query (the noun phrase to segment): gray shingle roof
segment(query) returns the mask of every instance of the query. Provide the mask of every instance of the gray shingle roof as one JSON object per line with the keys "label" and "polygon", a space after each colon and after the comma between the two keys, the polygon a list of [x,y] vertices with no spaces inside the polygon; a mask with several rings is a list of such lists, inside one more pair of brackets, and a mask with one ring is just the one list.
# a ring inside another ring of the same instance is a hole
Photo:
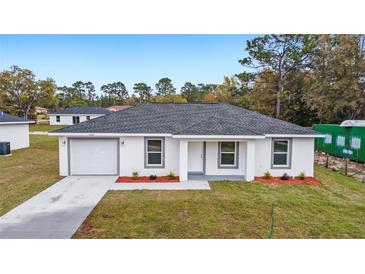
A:
{"label": "gray shingle roof", "polygon": [[252,135],[275,134],[297,134],[302,135],[319,134],[316,132],[291,123],[269,117],[261,114],[228,104],[194,104],[172,103],[146,103],[143,104],[75,125],[53,131],[60,133],[151,133],[165,133],[177,135]]}
{"label": "gray shingle roof", "polygon": [[69,107],[59,111],[51,113],[51,115],[62,114],[109,114],[110,112],[110,111],[104,108],[98,107],[80,106],[78,107]]}
{"label": "gray shingle roof", "polygon": [[33,122],[29,120],[22,117],[20,117],[12,115],[7,114],[0,112],[0,123],[10,123],[19,122],[30,123]]}

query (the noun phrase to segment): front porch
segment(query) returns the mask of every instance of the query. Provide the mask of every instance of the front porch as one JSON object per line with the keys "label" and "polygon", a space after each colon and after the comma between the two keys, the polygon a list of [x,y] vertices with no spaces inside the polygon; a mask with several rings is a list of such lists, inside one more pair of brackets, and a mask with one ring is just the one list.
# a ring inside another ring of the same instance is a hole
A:
{"label": "front porch", "polygon": [[255,140],[246,138],[229,139],[227,138],[211,138],[195,138],[187,139],[181,138],[179,141],[179,170],[180,182],[195,180],[218,181],[253,181],[255,173]]}

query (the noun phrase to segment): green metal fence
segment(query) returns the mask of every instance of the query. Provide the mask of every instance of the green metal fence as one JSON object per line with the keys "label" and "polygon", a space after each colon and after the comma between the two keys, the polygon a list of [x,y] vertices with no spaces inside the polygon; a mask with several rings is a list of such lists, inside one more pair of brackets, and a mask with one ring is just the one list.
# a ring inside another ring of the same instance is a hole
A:
{"label": "green metal fence", "polygon": [[315,138],[315,150],[325,152],[337,157],[346,158],[356,161],[365,163],[365,127],[341,127],[338,125],[316,124],[318,125],[314,125],[314,130],[321,132],[325,134],[325,138]]}

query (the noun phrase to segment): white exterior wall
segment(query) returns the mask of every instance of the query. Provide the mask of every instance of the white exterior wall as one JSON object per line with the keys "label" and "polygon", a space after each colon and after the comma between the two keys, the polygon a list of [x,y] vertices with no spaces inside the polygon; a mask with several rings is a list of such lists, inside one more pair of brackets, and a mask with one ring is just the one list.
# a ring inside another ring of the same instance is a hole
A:
{"label": "white exterior wall", "polygon": [[[301,171],[305,172],[306,176],[313,176],[314,148],[314,138],[292,138],[291,169],[279,169],[271,168],[272,138],[266,138],[268,139],[239,141],[239,164],[238,169],[230,168],[218,168],[218,141],[206,141],[206,160],[205,167],[206,175],[236,175],[250,177],[247,179],[252,180],[254,176],[263,176],[264,172],[268,171],[274,176],[281,176],[285,172],[292,176],[297,176]],[[141,176],[147,176],[151,175],[164,176],[171,171],[180,176],[180,170],[187,174],[187,140],[180,140],[169,137],[165,137],[165,159],[163,168],[145,168],[145,150],[144,137],[121,137],[119,142],[120,156],[120,176],[132,176],[132,172],[138,171]],[[64,176],[68,176],[68,146],[66,137],[59,137],[59,157],[60,175]],[[180,152],[186,150],[186,154],[181,157]],[[182,158],[186,163],[179,163]],[[185,142],[181,147],[180,142]]]}
{"label": "white exterior wall", "polygon": [[59,137],[59,174],[62,176],[68,176],[68,138],[66,137]]}
{"label": "white exterior wall", "polygon": [[300,172],[304,171],[306,176],[313,176],[314,152],[314,138],[304,138],[291,138],[292,142],[291,146],[292,150],[291,155],[291,169],[285,168],[271,168],[272,154],[272,138],[268,138],[261,140],[256,140],[256,161],[255,176],[263,176],[265,171],[269,171],[272,176],[280,176],[286,173],[291,176],[298,176]]}
{"label": "white exterior wall", "polygon": [[[103,116],[103,114],[99,114],[95,115],[96,114],[89,115],[83,114],[79,115],[76,114],[72,115],[49,115],[50,121],[50,125],[73,125],[73,116],[79,116],[80,118],[80,123],[86,121],[87,121],[87,116],[90,116],[90,119],[93,119],[98,117]],[[60,116],[60,122],[57,122],[56,117],[56,116]]]}
{"label": "white exterior wall", "polygon": [[[120,140],[120,174],[123,176],[132,176],[132,172],[138,171],[141,176],[157,175],[158,176],[165,176],[171,171],[175,173],[175,175],[179,175],[179,140],[174,139],[170,137],[165,137],[165,153],[164,168],[145,168],[145,161],[144,163],[145,152],[144,137],[121,137]],[[124,140],[124,146],[122,144]]]}
{"label": "white exterior wall", "polygon": [[0,141],[5,141],[10,142],[10,144],[11,150],[15,150],[17,149],[29,147],[29,125],[28,123],[26,124],[0,124]]}
{"label": "white exterior wall", "polygon": [[206,145],[206,175],[246,175],[246,158],[245,160],[246,152],[246,142],[239,142],[239,151],[238,168],[218,168],[218,142],[208,142],[207,140]]}

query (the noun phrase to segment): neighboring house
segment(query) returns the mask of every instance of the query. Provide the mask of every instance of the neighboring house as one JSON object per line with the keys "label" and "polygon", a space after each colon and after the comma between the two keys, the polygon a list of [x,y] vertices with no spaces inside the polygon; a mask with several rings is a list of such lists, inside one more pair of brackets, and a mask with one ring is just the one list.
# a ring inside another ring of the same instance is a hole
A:
{"label": "neighboring house", "polygon": [[218,179],[240,179],[250,181],[256,176],[261,176],[268,170],[272,175],[279,176],[285,173],[296,177],[303,170],[307,176],[313,176],[314,148],[314,138],[323,136],[312,130],[228,104],[146,103],[77,125],[50,132],[49,135],[59,136],[59,159],[60,175],[110,175],[131,176],[133,171],[138,171],[140,175],[165,175],[171,171],[180,176],[180,182],[197,176]]}
{"label": "neighboring house", "polygon": [[52,113],[49,114],[50,121],[50,125],[71,125],[76,124],[96,118],[110,113],[111,112],[104,108],[96,107],[81,106],[79,107],[69,107],[59,111]]}
{"label": "neighboring house", "polygon": [[112,106],[107,108],[110,112],[114,112],[122,110],[124,110],[130,107],[131,106],[123,105],[120,105],[116,106]]}
{"label": "neighboring house", "polygon": [[0,112],[0,142],[10,142],[10,147],[12,151],[17,149],[29,147],[29,124],[35,122],[23,118],[7,114]]}
{"label": "neighboring house", "polygon": [[35,109],[35,113],[38,114],[47,114],[48,112],[47,108],[43,108],[43,107],[36,106]]}

